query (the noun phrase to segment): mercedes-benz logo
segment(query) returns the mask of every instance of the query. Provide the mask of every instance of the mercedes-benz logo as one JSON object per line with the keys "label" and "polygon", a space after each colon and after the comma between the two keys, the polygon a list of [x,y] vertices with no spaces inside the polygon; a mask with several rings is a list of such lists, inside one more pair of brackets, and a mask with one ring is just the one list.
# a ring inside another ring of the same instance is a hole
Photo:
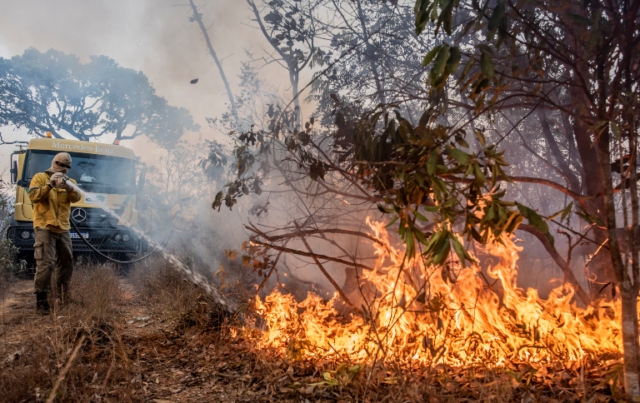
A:
{"label": "mercedes-benz logo", "polygon": [[85,210],[81,208],[77,208],[72,212],[71,217],[75,222],[82,222],[86,220],[87,216],[87,214]]}

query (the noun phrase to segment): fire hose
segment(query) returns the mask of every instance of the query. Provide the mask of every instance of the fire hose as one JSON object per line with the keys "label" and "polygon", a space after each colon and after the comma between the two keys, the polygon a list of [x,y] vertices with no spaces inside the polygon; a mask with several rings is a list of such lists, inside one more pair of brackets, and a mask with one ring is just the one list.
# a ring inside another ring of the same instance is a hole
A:
{"label": "fire hose", "polygon": [[[146,255],[137,259],[129,261],[122,261],[112,258],[97,250],[94,246],[90,244],[90,242],[83,237],[81,231],[77,227],[71,218],[69,221],[79,236],[86,245],[92,250],[99,255],[113,262],[121,264],[130,264],[134,263],[139,262],[149,257],[154,253],[158,251],[161,248],[157,248]],[[164,243],[163,247],[166,246],[173,232],[173,228],[167,239]]]}

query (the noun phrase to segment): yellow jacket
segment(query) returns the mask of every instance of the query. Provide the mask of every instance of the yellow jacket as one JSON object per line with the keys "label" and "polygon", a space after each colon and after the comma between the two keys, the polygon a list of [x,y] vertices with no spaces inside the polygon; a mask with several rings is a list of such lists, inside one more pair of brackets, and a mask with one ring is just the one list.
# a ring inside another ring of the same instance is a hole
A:
{"label": "yellow jacket", "polygon": [[[38,173],[33,178],[30,184],[29,191],[29,198],[33,204],[34,212],[34,227],[46,229],[59,233],[69,231],[70,227],[70,222],[69,224],[71,204],[79,201],[83,198],[82,194],[74,190],[68,191],[61,189],[51,188],[47,185],[50,179],[50,175],[46,173]],[[76,180],[70,179],[75,184]]]}

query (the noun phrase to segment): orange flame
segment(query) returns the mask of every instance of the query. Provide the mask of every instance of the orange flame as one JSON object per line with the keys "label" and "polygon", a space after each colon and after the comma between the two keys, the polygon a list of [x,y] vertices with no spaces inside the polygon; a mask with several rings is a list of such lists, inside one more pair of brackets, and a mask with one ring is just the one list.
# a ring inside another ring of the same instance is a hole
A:
{"label": "orange flame", "polygon": [[380,359],[396,359],[402,362],[423,364],[443,362],[450,365],[482,364],[499,365],[508,360],[543,362],[558,360],[576,360],[609,352],[618,353],[622,351],[619,305],[612,303],[582,308],[571,302],[574,290],[562,286],[555,289],[543,300],[535,289],[524,290],[516,285],[519,247],[509,238],[505,237],[484,247],[482,252],[493,257],[494,263],[486,270],[489,277],[497,280],[496,287],[490,286],[479,266],[462,267],[454,256],[448,263],[448,268],[425,267],[419,257],[403,259],[403,254],[392,246],[383,223],[366,222],[385,246],[374,244],[377,260],[374,271],[361,274],[372,287],[363,303],[364,317],[353,315],[348,320],[338,315],[334,306],[339,298],[337,292],[329,302],[312,293],[300,304],[290,295],[282,295],[276,290],[263,300],[256,298],[256,313],[264,320],[265,328],[256,341],[259,347],[281,348],[296,357],[349,360],[353,362],[370,362]]}

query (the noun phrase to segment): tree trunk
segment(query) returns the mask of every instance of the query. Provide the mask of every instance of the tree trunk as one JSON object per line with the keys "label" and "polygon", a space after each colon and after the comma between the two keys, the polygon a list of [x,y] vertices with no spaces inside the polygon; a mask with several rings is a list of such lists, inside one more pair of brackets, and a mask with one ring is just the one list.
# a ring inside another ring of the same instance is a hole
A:
{"label": "tree trunk", "polygon": [[638,327],[637,294],[634,287],[629,282],[628,287],[620,287],[622,303],[622,331],[624,355],[624,378],[625,390],[628,397],[639,401],[640,397],[640,385],[639,370],[640,366],[639,357],[640,349],[639,342]]}
{"label": "tree trunk", "polygon": [[221,62],[218,58],[216,53],[212,46],[208,33],[202,21],[201,14],[198,12],[193,0],[189,0],[193,13],[193,20],[197,22],[204,36],[208,49],[218,68],[221,78],[225,86],[236,125],[236,128],[240,129],[239,126],[240,123],[234,97],[230,86],[223,69]]}
{"label": "tree trunk", "polygon": [[570,186],[571,189],[575,192],[580,192],[580,184],[578,179],[574,174],[569,164],[570,159],[568,155],[566,159],[562,153],[552,132],[544,109],[538,107],[537,114],[541,124],[543,137],[544,137],[556,161],[557,167],[561,170]]}
{"label": "tree trunk", "polygon": [[358,14],[358,18],[360,22],[362,30],[362,37],[365,43],[365,55],[369,62],[376,86],[377,93],[376,94],[380,103],[386,104],[386,99],[384,87],[382,82],[380,79],[377,66],[380,61],[379,59],[375,57],[375,49],[369,40],[369,33],[367,29],[364,14],[360,0],[357,1]]}
{"label": "tree trunk", "polygon": [[604,130],[597,140],[600,161],[600,169],[603,180],[604,196],[605,218],[609,239],[611,262],[615,272],[615,276],[620,290],[622,302],[622,330],[624,362],[624,373],[625,389],[627,397],[630,401],[640,401],[639,362],[640,348],[638,333],[637,291],[630,278],[622,260],[617,234],[616,213],[614,200],[610,153],[610,136],[608,130]]}
{"label": "tree trunk", "polygon": [[[605,217],[604,190],[603,183],[604,178],[600,169],[600,160],[597,148],[592,146],[593,143],[588,126],[583,122],[575,118],[574,129],[578,151],[582,162],[583,174],[583,185],[585,189],[586,196],[591,198],[579,204],[586,210],[601,219],[604,223]],[[590,283],[590,295],[593,300],[598,299],[601,286],[609,282],[616,284],[616,277],[608,247],[603,247],[598,254],[594,258],[590,267],[590,271],[595,277],[595,283]],[[596,248],[606,242],[609,236],[606,229],[600,228],[594,228],[594,238],[598,245],[595,245],[594,252]]]}
{"label": "tree trunk", "polygon": [[[298,91],[299,73],[293,65],[288,65],[289,71],[290,82],[292,86],[292,90],[294,106],[294,127],[296,130],[300,130],[301,124],[301,108],[300,104]],[[291,60],[293,60],[293,55],[291,55]],[[293,64],[293,61],[289,62]]]}

